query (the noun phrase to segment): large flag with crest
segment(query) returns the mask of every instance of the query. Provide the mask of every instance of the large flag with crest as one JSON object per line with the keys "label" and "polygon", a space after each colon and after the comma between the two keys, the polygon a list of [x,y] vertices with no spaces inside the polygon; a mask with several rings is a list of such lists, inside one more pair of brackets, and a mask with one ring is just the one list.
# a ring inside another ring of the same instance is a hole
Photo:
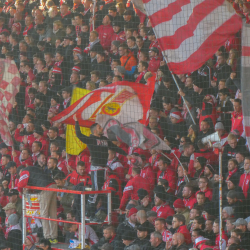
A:
{"label": "large flag with crest", "polygon": [[98,114],[105,114],[113,117],[123,123],[139,121],[143,124],[145,124],[147,120],[152,96],[154,91],[155,75],[149,78],[146,85],[125,81],[121,82],[117,82],[95,90],[86,95],[52,119],[53,122],[56,121],[74,125],[73,115],[76,114],[79,122],[79,125],[85,127],[89,127],[96,122],[95,121]]}

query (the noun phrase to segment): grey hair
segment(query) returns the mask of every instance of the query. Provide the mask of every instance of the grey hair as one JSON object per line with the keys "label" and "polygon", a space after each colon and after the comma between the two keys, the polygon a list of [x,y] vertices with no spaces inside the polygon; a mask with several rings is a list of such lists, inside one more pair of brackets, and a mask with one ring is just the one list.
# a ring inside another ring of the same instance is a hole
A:
{"label": "grey hair", "polygon": [[151,233],[152,236],[153,234],[154,238],[159,238],[157,239],[162,240],[162,234],[159,232],[155,231]]}

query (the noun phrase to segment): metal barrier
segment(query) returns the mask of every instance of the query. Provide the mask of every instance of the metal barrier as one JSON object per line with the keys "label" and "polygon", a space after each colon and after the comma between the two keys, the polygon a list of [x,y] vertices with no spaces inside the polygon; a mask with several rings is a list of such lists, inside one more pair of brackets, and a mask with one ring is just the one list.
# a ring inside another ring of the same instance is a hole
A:
{"label": "metal barrier", "polygon": [[110,224],[111,222],[111,192],[110,190],[104,191],[77,191],[60,189],[52,188],[48,188],[31,186],[27,186],[24,188],[32,190],[49,191],[57,192],[66,193],[78,194],[81,195],[81,222],[61,220],[48,218],[40,217],[38,216],[26,215],[26,202],[25,195],[23,192],[22,197],[22,204],[23,216],[22,214],[23,220],[22,219],[23,226],[23,237],[22,239],[24,244],[26,236],[26,219],[24,218],[34,218],[38,219],[45,220],[60,222],[74,224],[80,225],[79,240],[83,249],[85,246],[85,225],[96,225],[101,223],[85,223],[85,195],[92,194],[107,194],[108,198],[108,221],[105,221],[101,224]]}

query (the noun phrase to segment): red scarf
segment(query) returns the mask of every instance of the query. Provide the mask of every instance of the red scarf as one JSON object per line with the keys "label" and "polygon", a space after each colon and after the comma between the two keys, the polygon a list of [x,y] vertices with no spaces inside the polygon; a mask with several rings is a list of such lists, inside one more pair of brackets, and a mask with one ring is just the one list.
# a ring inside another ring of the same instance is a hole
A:
{"label": "red scarf", "polygon": [[32,29],[33,28],[33,24],[32,24],[28,27],[26,26],[23,32],[23,36],[27,36],[28,35],[28,31]]}
{"label": "red scarf", "polygon": [[58,67],[60,67],[60,66],[63,61],[62,59],[61,61],[57,62],[56,61],[54,65]]}
{"label": "red scarf", "polygon": [[89,53],[90,49],[90,43],[84,50],[83,52],[87,54]]}
{"label": "red scarf", "polygon": [[237,166],[233,171],[229,171],[228,177],[227,177],[226,181],[228,181],[231,176],[238,171],[238,170]]}
{"label": "red scarf", "polygon": [[135,82],[138,83],[141,81],[145,74],[146,74],[147,70],[146,70],[142,72],[141,72],[137,78]]}

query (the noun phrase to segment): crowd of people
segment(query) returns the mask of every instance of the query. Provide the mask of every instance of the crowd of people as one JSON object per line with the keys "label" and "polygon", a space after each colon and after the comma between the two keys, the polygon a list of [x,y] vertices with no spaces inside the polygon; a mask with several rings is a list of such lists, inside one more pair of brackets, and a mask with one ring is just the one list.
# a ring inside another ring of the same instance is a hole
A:
{"label": "crowd of people", "polygon": [[[148,17],[133,5],[130,0],[107,0],[103,1],[83,0],[45,0],[37,1],[7,0],[4,4],[0,3],[0,58],[14,60],[20,72],[21,85],[9,118],[9,127],[15,146],[10,147],[0,140],[0,250],[22,250],[22,193],[26,194],[27,204],[32,202],[31,197],[38,197],[40,208],[34,213],[42,217],[69,221],[69,223],[26,218],[26,229],[25,250],[51,250],[51,245],[61,242],[69,244],[74,240],[79,240],[80,227],[72,222],[81,222],[81,195],[60,192],[25,190],[26,185],[80,191],[89,190],[111,190],[112,209],[110,225],[103,224],[108,214],[107,196],[103,194],[87,195],[85,221],[94,225],[85,225],[85,235],[87,246],[92,250],[185,250],[189,249],[216,250],[222,245],[222,250],[250,250],[250,205],[249,200],[250,156],[243,124],[240,76],[241,41],[239,32],[225,42],[207,62],[198,70],[173,77],[162,56],[160,47]],[[154,92],[146,126],[153,133],[157,135],[170,147],[171,151],[147,150],[130,146],[120,141],[111,141],[103,135],[103,128],[98,124],[92,124],[90,137],[82,134],[76,116],[74,116],[76,136],[88,146],[78,156],[67,154],[65,146],[66,124],[50,121],[53,117],[70,106],[72,91],[76,87],[92,91],[122,80],[143,85],[147,84],[147,78],[156,75]],[[250,6],[246,1],[236,0],[231,3],[239,15],[249,18]],[[220,244],[219,195],[219,180],[223,181],[222,196],[222,241]],[[206,138],[214,132],[218,134],[220,149],[206,142]],[[219,150],[222,150],[222,175],[219,175]]]}

